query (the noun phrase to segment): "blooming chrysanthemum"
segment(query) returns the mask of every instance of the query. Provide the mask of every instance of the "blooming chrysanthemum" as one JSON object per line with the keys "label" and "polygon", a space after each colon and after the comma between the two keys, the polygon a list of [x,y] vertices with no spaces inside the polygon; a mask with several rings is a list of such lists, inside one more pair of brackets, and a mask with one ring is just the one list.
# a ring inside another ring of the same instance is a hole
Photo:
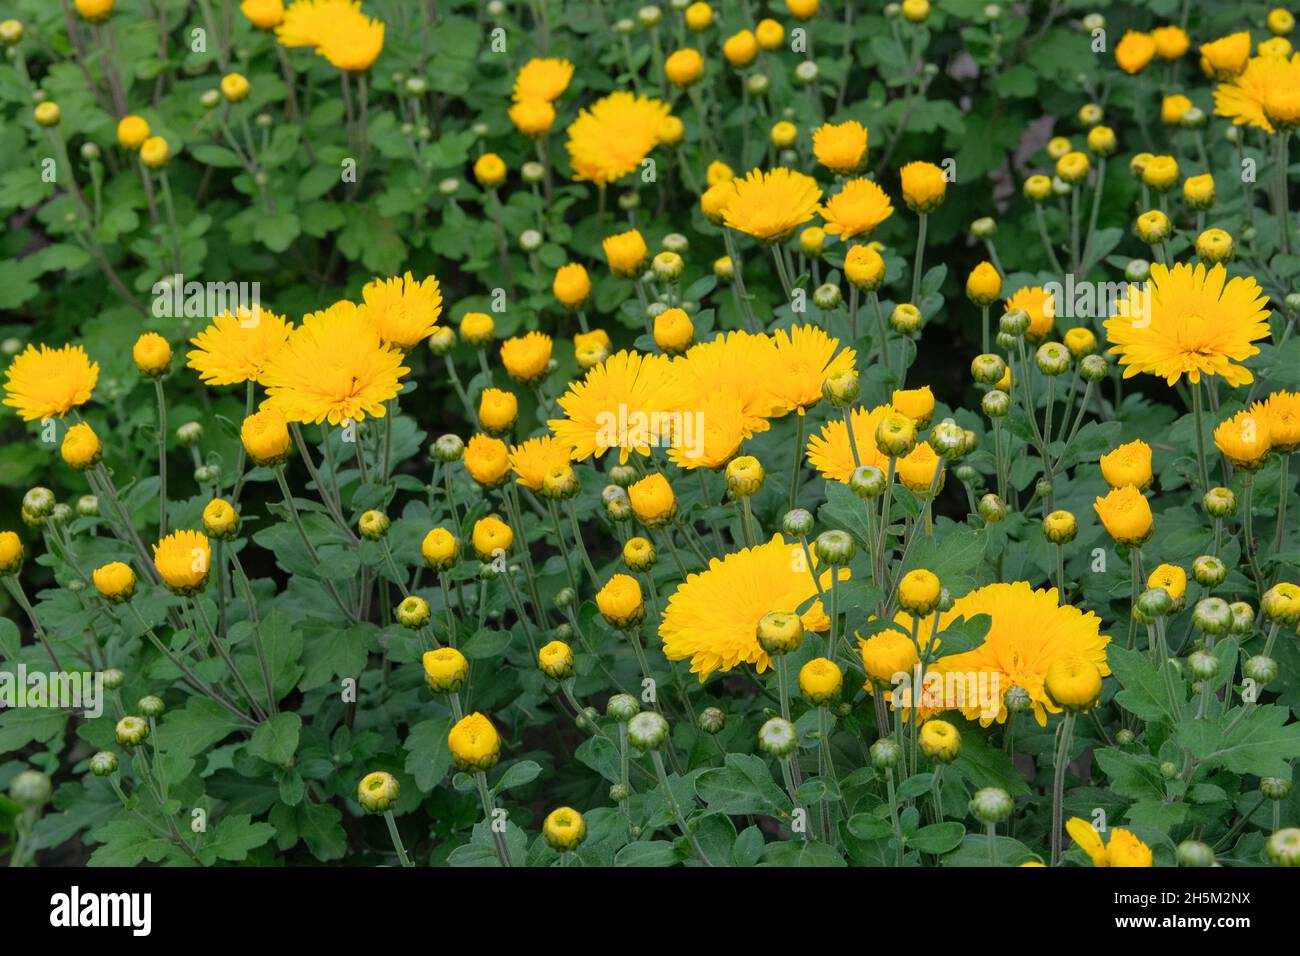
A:
{"label": "blooming chrysanthemum", "polygon": [[253,312],[241,306],[236,313],[227,312],[214,318],[211,324],[189,341],[196,347],[187,354],[189,367],[196,370],[205,384],[217,386],[259,381],[266,365],[288,340],[292,327],[282,316],[260,307]]}
{"label": "blooming chrysanthemum", "polygon": [[682,405],[687,396],[679,374],[670,358],[622,350],[590,369],[581,381],[573,383],[558,402],[566,417],[548,421],[555,438],[573,447],[572,458],[581,461],[594,455],[598,458],[611,448],[619,448],[620,462],[625,462],[631,452],[648,456],[652,445],[670,444],[674,433],[680,427]]}
{"label": "blooming chrysanthemum", "polygon": [[275,29],[278,41],[286,47],[318,47],[331,23],[345,16],[354,9],[359,9],[359,0],[296,0],[285,9],[283,19]]}
{"label": "blooming chrysanthemum", "polygon": [[[756,430],[767,430],[767,421],[761,421],[761,428],[752,429],[741,397],[729,391],[720,390],[705,392],[688,401],[683,410],[683,422],[692,421],[691,433],[682,441],[669,448],[668,457],[676,465],[687,470],[703,467],[717,470],[725,465],[738,453],[743,442]],[[694,428],[695,421],[702,425],[701,429]]]}
{"label": "blooming chrysanthemum", "polygon": [[[710,560],[708,570],[690,574],[669,598],[659,629],[665,655],[669,660],[691,659],[691,672],[699,675],[701,683],[716,670],[727,671],[741,663],[752,663],[760,674],[768,668],[771,659],[756,640],[758,621],[770,611],[795,611],[818,593],[813,576],[815,571],[804,566],[800,546],[777,533],[767,543]],[[825,632],[831,623],[818,600],[800,616],[806,630]],[[821,574],[823,589],[830,584],[830,573]]]}
{"label": "blooming chrysanthemum", "polygon": [[818,211],[826,224],[825,232],[832,235],[838,235],[845,240],[869,234],[893,214],[892,202],[882,188],[872,180],[859,178],[848,181],[841,190],[824,203]]}
{"label": "blooming chrysanthemum", "polygon": [[384,342],[405,350],[413,347],[432,334],[442,310],[442,300],[438,279],[431,275],[418,282],[408,270],[401,278],[374,279],[362,288],[366,318],[375,326]]}
{"label": "blooming chrysanthemum", "polygon": [[724,392],[738,399],[746,437],[769,428],[769,419],[785,414],[787,407],[775,393],[765,375],[755,373],[755,369],[770,367],[775,349],[772,339],[765,334],[754,334],[737,330],[719,336],[708,342],[696,344],[675,362],[675,366],[681,373],[691,396],[688,403],[691,408],[696,408],[705,396]]}
{"label": "blooming chrysanthemum", "polygon": [[770,242],[785,238],[796,228],[811,219],[817,210],[822,194],[814,178],[782,166],[767,172],[754,169],[743,179],[736,179],[736,195],[723,211],[724,221],[727,226],[761,240]]}
{"label": "blooming chrysanthemum", "polygon": [[89,400],[98,379],[99,365],[91,361],[82,346],[66,345],[56,349],[43,344],[38,347],[30,345],[14,358],[6,372],[4,405],[14,408],[25,421],[34,421],[53,416],[62,416]]}
{"label": "blooming chrysanthemum", "polygon": [[167,535],[153,546],[153,561],[160,578],[169,589],[179,593],[191,593],[201,589],[206,582],[210,568],[210,546],[207,536],[195,530],[178,530]]}
{"label": "blooming chrysanthemum", "polygon": [[815,325],[794,326],[790,331],[778,330],[772,337],[773,349],[765,353],[768,363],[759,371],[784,409],[796,411],[801,415],[822,398],[822,386],[828,377],[841,371],[853,370],[857,354],[850,348],[839,350],[839,341]]}
{"label": "blooming chrysanthemum", "polygon": [[1087,820],[1075,817],[1066,822],[1066,829],[1071,837],[1089,857],[1094,867],[1152,867],[1153,857],[1151,849],[1128,830],[1118,827],[1110,828],[1109,843],[1103,843],[1101,835]]}
{"label": "blooming chrysanthemum", "polygon": [[385,23],[362,13],[359,2],[344,14],[327,22],[317,47],[317,53],[338,69],[353,73],[361,73],[369,70],[382,51],[384,43]]}
{"label": "blooming chrysanthemum", "polygon": [[1268,116],[1270,101],[1275,109],[1295,96],[1300,98],[1300,52],[1289,57],[1260,56],[1249,59],[1241,73],[1216,86],[1214,91],[1215,115],[1231,118],[1235,125],[1248,125],[1260,128],[1271,134],[1275,129]]}
{"label": "blooming chrysanthemum", "polygon": [[580,113],[579,117],[568,127],[568,139],[566,145],[576,180],[587,180],[603,185],[613,182],[637,169],[648,154],[658,144],[660,125],[669,114],[670,106],[662,101],[624,91],[616,91],[601,99]]}
{"label": "blooming chrysanthemum", "polygon": [[358,421],[369,415],[382,418],[386,411],[384,403],[399,394],[401,377],[409,371],[399,350],[384,344],[377,330],[354,303],[344,300],[325,310],[307,315],[300,326],[293,330],[283,348],[269,359],[259,381],[269,390],[266,405],[278,409],[289,421],[307,423]]}
{"label": "blooming chrysanthemum", "polygon": [[[887,471],[890,457],[877,446],[875,435],[882,420],[895,409],[887,404],[869,410],[854,408],[850,416],[853,429],[854,445],[850,445],[846,423],[840,417],[827,422],[818,434],[811,436],[806,447],[807,461],[827,479],[848,482],[856,468],[853,452],[855,445],[859,464],[874,466]],[[934,479],[935,470],[943,467],[942,461],[927,442],[919,442],[914,449],[895,463],[897,478],[915,492],[927,492]]]}
{"label": "blooming chrysanthemum", "polygon": [[[1100,620],[1095,614],[1060,604],[1057,589],[1033,589],[1027,581],[986,585],[954,601],[951,610],[939,612],[939,634],[955,619],[987,614],[992,621],[983,643],[973,650],[940,658],[929,669],[938,674],[949,675],[965,685],[966,699],[959,703],[944,699],[942,706],[930,706],[923,695],[920,702],[922,714],[957,708],[970,720],[978,719],[983,726],[1008,718],[1003,695],[1015,685],[1028,693],[1037,724],[1046,726],[1048,713],[1060,713],[1060,707],[1049,697],[1044,686],[1048,668],[1059,659],[1081,659],[1095,664],[1103,677],[1110,674],[1106,652],[1110,638],[1099,633]],[[920,620],[919,633],[930,635],[936,623],[933,615]],[[910,634],[913,618],[901,611],[894,620]],[[976,685],[985,687],[989,693],[970,694],[972,677]],[[990,714],[992,703],[996,703],[997,715]],[[980,701],[982,695],[993,699]]]}
{"label": "blooming chrysanthemum", "polygon": [[541,490],[545,476],[552,468],[569,464],[571,457],[571,450],[569,446],[548,435],[529,439],[520,444],[510,448],[508,458],[510,466],[517,476],[517,482],[535,491]]}
{"label": "blooming chrysanthemum", "polygon": [[1253,403],[1249,412],[1254,416],[1266,420],[1273,448],[1285,454],[1289,454],[1300,448],[1300,393],[1280,390],[1270,394],[1262,401]]}
{"label": "blooming chrysanthemum", "polygon": [[868,129],[854,119],[838,124],[825,123],[814,131],[812,141],[815,156],[822,165],[837,173],[851,174],[861,169],[866,162],[868,153]]}
{"label": "blooming chrysanthemum", "polygon": [[1007,300],[1005,305],[1006,311],[1022,309],[1029,315],[1030,323],[1025,335],[1030,342],[1042,341],[1050,334],[1054,326],[1055,304],[1053,295],[1042,287],[1026,287],[1018,290]]}
{"label": "blooming chrysanthemum", "polygon": [[521,67],[516,77],[513,88],[513,100],[518,101],[529,99],[539,99],[550,102],[558,98],[567,88],[572,78],[574,67],[568,60],[555,58],[536,58],[530,60]]}
{"label": "blooming chrysanthemum", "polygon": [[1181,263],[1170,268],[1162,264],[1152,264],[1146,289],[1134,284],[1117,306],[1117,314],[1105,322],[1112,353],[1120,357],[1125,379],[1144,372],[1160,376],[1172,387],[1184,373],[1193,385],[1199,382],[1201,375],[1220,375],[1233,387],[1254,381],[1251,371],[1233,362],[1242,362],[1260,351],[1252,342],[1269,335],[1267,300],[1254,277],[1236,277],[1228,281],[1223,265],[1206,266]]}

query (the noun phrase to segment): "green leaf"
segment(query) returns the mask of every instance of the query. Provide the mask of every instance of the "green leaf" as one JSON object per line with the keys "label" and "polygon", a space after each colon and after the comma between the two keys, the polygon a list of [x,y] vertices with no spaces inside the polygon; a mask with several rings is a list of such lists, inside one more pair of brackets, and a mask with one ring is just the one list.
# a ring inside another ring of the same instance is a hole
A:
{"label": "green leaf", "polygon": [[417,787],[423,792],[428,793],[443,780],[451,764],[451,756],[448,743],[448,735],[451,724],[450,718],[428,719],[412,726],[403,746],[407,753],[405,770],[414,777]]}
{"label": "green leaf", "polygon": [[165,713],[159,728],[159,735],[167,752],[189,756],[197,756],[245,725],[234,718],[229,712],[206,698],[194,697],[183,708]]}
{"label": "green leaf", "polygon": [[[1174,721],[1181,710],[1185,697],[1183,678],[1170,667],[1164,673],[1158,672],[1143,652],[1111,646],[1107,649],[1108,662],[1122,689],[1114,695],[1117,702],[1136,717],[1148,721]],[[1170,681],[1176,698],[1171,700],[1169,689]]]}
{"label": "green leaf", "polygon": [[731,814],[762,814],[787,816],[791,810],[788,797],[774,782],[768,764],[754,755],[728,754],[724,767],[706,770],[697,777],[695,783],[696,793],[711,809]]}
{"label": "green leaf", "polygon": [[273,716],[258,726],[254,732],[247,749],[250,754],[278,766],[286,766],[291,762],[297,750],[302,726],[302,718],[295,712],[283,712]]}
{"label": "green leaf", "polygon": [[789,840],[770,843],[765,846],[763,856],[764,862],[770,865],[784,867],[846,867],[847,864],[840,852],[825,843],[800,840]]}
{"label": "green leaf", "polygon": [[962,840],[966,832],[962,824],[954,822],[943,822],[924,827],[912,834],[907,841],[908,846],[925,853],[942,854],[954,849]]}
{"label": "green leaf", "polygon": [[1166,789],[1159,767],[1160,761],[1153,756],[1132,754],[1113,748],[1103,748],[1095,751],[1094,756],[1099,766],[1109,779],[1110,787],[1116,793],[1134,800],[1152,799],[1163,800]]}
{"label": "green leaf", "polygon": [[1300,757],[1300,723],[1287,723],[1291,712],[1285,707],[1274,705],[1256,706],[1238,718],[1230,730],[1205,734],[1203,721],[1196,732],[1180,733],[1180,741],[1207,767],[1222,767],[1234,773],[1290,778],[1291,773],[1288,761]]}
{"label": "green leaf", "polygon": [[541,766],[532,760],[523,760],[512,764],[508,767],[492,789],[494,795],[515,787],[523,786],[537,778],[542,772]]}
{"label": "green leaf", "polygon": [[642,841],[629,844],[621,848],[615,855],[615,866],[628,867],[668,867],[677,862],[677,852],[674,844],[666,841]]}
{"label": "green leaf", "polygon": [[243,861],[250,851],[268,842],[275,834],[275,828],[266,822],[253,823],[248,813],[221,818],[208,834],[204,846],[198,852],[199,860],[207,865],[223,860],[233,862]]}

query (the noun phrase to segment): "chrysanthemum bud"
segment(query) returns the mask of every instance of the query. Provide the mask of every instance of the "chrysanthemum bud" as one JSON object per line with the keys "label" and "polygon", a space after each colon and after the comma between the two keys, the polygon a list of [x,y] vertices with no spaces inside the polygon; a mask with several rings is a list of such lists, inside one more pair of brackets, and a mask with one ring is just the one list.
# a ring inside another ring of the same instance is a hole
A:
{"label": "chrysanthemum bud", "polygon": [[1149,622],[1172,613],[1175,609],[1175,603],[1167,590],[1158,587],[1145,589],[1138,597],[1136,605],[1134,609],[1142,622]]}
{"label": "chrysanthemum bud", "polygon": [[900,413],[891,411],[884,415],[877,426],[875,437],[877,447],[885,454],[892,457],[903,458],[910,454],[917,444],[916,428],[911,418]]}
{"label": "chrysanthemum bud", "polygon": [[696,721],[698,729],[707,734],[716,735],[724,729],[726,722],[725,712],[716,707],[707,707],[700,712]]}
{"label": "chrysanthemum bud", "polygon": [[919,734],[919,742],[922,752],[931,759],[940,763],[949,763],[956,759],[961,747],[961,737],[956,727],[944,720],[932,719],[921,726]]}
{"label": "chrysanthemum bud", "polygon": [[820,534],[815,540],[814,547],[817,558],[822,562],[832,567],[844,566],[851,562],[856,552],[856,545],[851,535],[841,530],[828,530]]}
{"label": "chrysanthemum bud", "polygon": [[949,460],[956,458],[963,454],[966,449],[966,431],[950,419],[938,423],[934,426],[928,439],[928,443],[933,451],[941,458]]}
{"label": "chrysanthemum bud", "polygon": [[901,303],[896,305],[890,317],[890,325],[896,331],[902,334],[911,334],[919,331],[923,323],[923,315],[918,307],[910,303]]}
{"label": "chrysanthemum bud", "polygon": [[1048,668],[1044,678],[1044,689],[1050,698],[1060,707],[1075,712],[1084,712],[1091,709],[1099,698],[1102,687],[1102,676],[1096,664],[1088,659],[1074,657],[1057,658]]}
{"label": "chrysanthemum bud", "polygon": [[1277,679],[1279,672],[1279,665],[1274,658],[1260,654],[1252,656],[1243,663],[1243,676],[1254,681],[1259,685],[1264,686]]}
{"label": "chrysanthemum bud", "polygon": [[538,650],[538,667],[547,676],[557,681],[564,680],[573,673],[574,655],[572,648],[565,642],[561,640],[553,640]]}
{"label": "chrysanthemum bud", "polygon": [[105,689],[112,690],[117,690],[125,683],[125,676],[124,672],[117,668],[107,668],[102,672],[102,676]]}
{"label": "chrysanthemum bud", "polygon": [[941,582],[934,573],[926,569],[914,569],[903,576],[899,584],[898,597],[900,607],[915,617],[924,617],[933,612],[938,606],[942,592]]}
{"label": "chrysanthemum bud", "polygon": [[1214,635],[1225,633],[1231,622],[1231,611],[1226,601],[1216,597],[1209,597],[1199,600],[1193,610],[1193,623],[1202,633]]}
{"label": "chrysanthemum bud", "polygon": [[764,470],[757,458],[749,455],[735,457],[724,470],[729,494],[735,498],[747,498],[757,494],[764,482]]}
{"label": "chrysanthemum bud", "polygon": [[1115,733],[1115,742],[1118,747],[1127,747],[1132,745],[1136,740],[1136,736],[1133,731],[1127,728],[1122,728]]}
{"label": "chrysanthemum bud", "polygon": [[1287,827],[1279,830],[1272,834],[1266,844],[1266,852],[1272,862],[1277,866],[1290,867],[1300,866],[1300,828],[1294,827]]}
{"label": "chrysanthemum bud", "polygon": [[1042,532],[1047,540],[1058,545],[1064,545],[1074,540],[1078,532],[1078,525],[1076,516],[1068,510],[1056,510],[1045,516],[1042,521]]}
{"label": "chrysanthemum bud", "polygon": [[94,754],[90,760],[89,768],[92,775],[101,777],[110,776],[117,771],[119,764],[117,755],[111,751],[101,751]]}
{"label": "chrysanthemum bud", "polygon": [[27,769],[18,773],[10,783],[9,794],[10,798],[21,807],[35,809],[42,807],[48,802],[53,791],[53,785],[49,776],[36,770]]}
{"label": "chrysanthemum bud", "polygon": [[1293,625],[1300,621],[1300,586],[1289,582],[1280,582],[1269,589],[1261,598],[1260,609],[1266,619],[1273,623]]}
{"label": "chrysanthemum bud", "polygon": [[798,744],[798,735],[793,723],[781,717],[771,717],[761,727],[758,734],[758,741],[760,749],[771,756],[781,758],[793,753]]}
{"label": "chrysanthemum bud", "polygon": [[997,225],[995,220],[990,217],[982,217],[973,221],[970,226],[970,232],[973,237],[986,240],[994,237],[997,231]]}
{"label": "chrysanthemum bud", "polygon": [[1229,628],[1229,633],[1239,636],[1246,636],[1254,633],[1256,625],[1256,614],[1254,609],[1249,603],[1242,601],[1230,602],[1229,607],[1232,615],[1232,619]]}
{"label": "chrysanthemum bud", "polygon": [[650,710],[637,713],[627,721],[628,742],[639,751],[643,752],[656,750],[666,741],[669,729],[667,720],[656,711]]}
{"label": "chrysanthemum bud", "polygon": [[388,532],[390,525],[389,519],[383,512],[372,509],[363,513],[358,521],[358,529],[361,536],[366,539],[374,541],[382,539]]}
{"label": "chrysanthemum bud", "polygon": [[796,651],[802,643],[804,636],[804,630],[802,622],[797,614],[791,611],[770,611],[761,618],[756,629],[756,636],[759,644],[769,655],[778,656]]}
{"label": "chrysanthemum bud", "polygon": [[96,495],[81,495],[77,500],[75,508],[77,514],[83,517],[96,517],[99,513],[98,499]]}
{"label": "chrysanthemum bud", "polygon": [[1176,849],[1176,862],[1181,867],[1211,867],[1215,865],[1215,857],[1213,849],[1207,844],[1200,841],[1188,839],[1179,843]]}
{"label": "chrysanthemum bud", "polygon": [[358,788],[358,802],[367,813],[382,813],[389,810],[396,804],[400,791],[399,783],[391,774],[381,771],[376,771],[366,775],[360,782]]}
{"label": "chrysanthemum bud", "polygon": [[1080,361],[1079,366],[1081,377],[1088,382],[1099,382],[1105,379],[1109,373],[1109,364],[1103,356],[1096,354],[1086,356]]}
{"label": "chrysanthemum bud", "polygon": [[428,624],[430,617],[430,610],[428,602],[416,595],[408,595],[399,604],[395,610],[395,620],[404,627],[411,630],[418,630]]}
{"label": "chrysanthemum bud", "polygon": [[1051,376],[1061,375],[1069,370],[1071,366],[1071,355],[1069,349],[1060,342],[1048,342],[1041,345],[1036,352],[1036,363],[1038,368],[1044,375]]}
{"label": "chrysanthemum bud", "polygon": [[1014,809],[1014,802],[1006,790],[996,787],[987,787],[976,791],[969,803],[969,811],[976,820],[983,823],[1000,823],[1009,818]]}
{"label": "chrysanthemum bud", "polygon": [[860,498],[873,499],[883,494],[887,486],[887,480],[885,472],[875,465],[860,465],[851,475],[849,481],[850,490]]}
{"label": "chrysanthemum bud", "polygon": [[787,536],[805,538],[811,534],[815,525],[814,517],[810,512],[804,509],[793,509],[786,512],[782,520],[783,533]]}
{"label": "chrysanthemum bud", "polygon": [[141,717],[132,715],[123,717],[116,725],[115,732],[117,742],[120,746],[131,748],[143,743],[150,736],[150,728],[148,722]]}
{"label": "chrysanthemum bud", "polygon": [[1026,310],[1019,308],[1013,308],[1003,313],[999,320],[999,331],[1004,334],[1015,336],[1022,336],[1030,328],[1031,318]]}
{"label": "chrysanthemum bud", "polygon": [[992,492],[984,494],[977,505],[981,518],[990,524],[996,524],[1005,519],[1007,512],[1006,504],[1000,496]]}
{"label": "chrysanthemum bud", "polygon": [[981,399],[981,408],[984,413],[991,418],[1003,418],[1009,413],[1011,405],[1010,397],[1006,392],[995,389],[985,393]]}

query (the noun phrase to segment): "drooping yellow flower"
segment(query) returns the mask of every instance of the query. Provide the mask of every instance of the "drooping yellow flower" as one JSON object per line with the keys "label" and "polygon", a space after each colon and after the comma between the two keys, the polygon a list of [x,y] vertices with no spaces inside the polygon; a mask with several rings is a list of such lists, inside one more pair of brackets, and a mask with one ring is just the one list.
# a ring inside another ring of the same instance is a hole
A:
{"label": "drooping yellow flower", "polygon": [[571,457],[571,448],[550,435],[527,439],[522,444],[511,447],[508,457],[509,463],[517,478],[517,483],[525,486],[534,491],[541,491],[546,474],[553,468],[569,464]]}
{"label": "drooping yellow flower", "polygon": [[513,99],[517,101],[534,98],[552,102],[565,92],[570,82],[574,71],[574,65],[567,60],[556,58],[535,58],[530,60],[521,67],[516,77],[513,87]]}
{"label": "drooping yellow flower", "polygon": [[838,124],[826,123],[816,129],[812,138],[814,154],[821,164],[834,172],[847,175],[858,172],[866,164],[868,153],[868,129],[854,119]]}
{"label": "drooping yellow flower", "polygon": [[767,380],[768,388],[778,399],[784,409],[802,415],[822,398],[822,385],[830,375],[855,368],[856,354],[852,348],[839,349],[840,342],[815,325],[794,326],[790,331],[778,330],[772,337],[773,348],[766,353],[767,363],[760,372]]}
{"label": "drooping yellow flower", "polygon": [[[848,482],[856,467],[853,451],[856,445],[858,462],[887,471],[890,457],[876,445],[876,431],[884,418],[896,410],[886,404],[869,410],[854,408],[850,416],[853,428],[854,446],[849,443],[846,423],[840,417],[827,422],[818,434],[811,436],[806,445],[807,461],[827,479]],[[895,468],[898,479],[914,492],[928,492],[937,469],[943,479],[943,463],[927,442],[918,442],[914,449],[896,461]]]}
{"label": "drooping yellow flower", "polygon": [[736,195],[723,212],[724,222],[728,227],[769,243],[785,238],[799,226],[810,220],[816,211],[822,194],[815,180],[805,174],[782,167],[767,172],[754,169],[743,179],[736,179]]}
{"label": "drooping yellow flower", "polygon": [[825,232],[832,235],[838,235],[845,240],[869,234],[893,214],[893,208],[890,199],[881,187],[872,180],[859,178],[848,181],[842,188],[819,208],[818,212],[826,223]]}
{"label": "drooping yellow flower", "polygon": [[408,270],[401,278],[373,279],[363,287],[362,293],[365,303],[365,316],[375,326],[384,342],[404,350],[409,350],[432,334],[442,310],[442,300],[438,279],[431,274],[418,282]]}
{"label": "drooping yellow flower", "polygon": [[170,533],[153,546],[153,559],[155,567],[164,584],[172,591],[182,594],[188,594],[202,589],[207,580],[210,568],[210,545],[205,534],[193,530],[180,530]]}
{"label": "drooping yellow flower", "polygon": [[[768,668],[771,659],[759,644],[756,636],[759,620],[770,611],[795,611],[818,593],[812,576],[817,572],[804,564],[800,545],[776,533],[767,543],[710,560],[708,570],[690,574],[669,598],[659,629],[665,655],[669,660],[691,659],[691,672],[699,675],[701,683],[716,670],[728,671],[742,663],[752,663],[760,674]],[[800,616],[805,630],[823,632],[831,625],[819,599]],[[820,577],[823,589],[830,585],[830,572],[823,572]],[[838,570],[840,582],[846,579],[847,570]]]}
{"label": "drooping yellow flower", "polygon": [[54,416],[62,417],[89,400],[97,382],[99,365],[91,361],[82,346],[65,345],[55,350],[43,344],[38,347],[30,345],[13,359],[6,372],[4,405],[15,408],[24,421],[35,421]]}
{"label": "drooping yellow flower", "polygon": [[1117,827],[1111,829],[1109,843],[1103,843],[1101,834],[1087,821],[1077,816],[1066,821],[1066,829],[1071,837],[1089,857],[1095,867],[1152,867],[1153,854],[1148,846],[1126,829]]}
{"label": "drooping yellow flower", "polygon": [[361,421],[367,416],[382,417],[386,414],[385,403],[400,392],[400,378],[411,370],[402,364],[402,352],[383,343],[377,330],[354,303],[344,300],[322,311],[306,315],[301,326],[292,330],[285,345],[269,358],[259,379],[269,392],[265,405],[278,409],[288,421],[306,423]]}
{"label": "drooping yellow flower", "polygon": [[576,180],[606,185],[638,169],[645,158],[658,143],[661,123],[669,115],[670,107],[662,101],[625,91],[615,91],[580,112],[579,116],[568,128],[567,149]]}
{"label": "drooping yellow flower", "polygon": [[202,381],[211,387],[259,381],[268,362],[283,348],[293,328],[282,316],[260,307],[252,311],[240,306],[236,313],[226,312],[214,318],[211,324],[189,341],[196,347],[187,354],[188,366],[198,372]]}
{"label": "drooping yellow flower", "polygon": [[612,448],[618,448],[620,462],[625,462],[631,452],[648,456],[653,445],[672,445],[674,436],[682,433],[681,410],[686,394],[679,372],[668,357],[620,351],[588,371],[581,381],[573,383],[557,403],[566,417],[548,421],[554,437],[573,448],[572,459],[599,458]]}
{"label": "drooping yellow flower", "polygon": [[1120,356],[1125,379],[1144,372],[1162,377],[1172,387],[1184,373],[1192,384],[1198,384],[1202,375],[1221,375],[1231,387],[1253,382],[1252,372],[1238,364],[1259,352],[1253,342],[1269,335],[1267,300],[1254,277],[1235,277],[1228,281],[1225,268],[1220,263],[1207,270],[1206,266],[1178,263],[1172,269],[1162,264],[1152,264],[1147,286],[1132,285],[1118,304],[1116,315],[1104,322],[1111,345],[1110,353]]}
{"label": "drooping yellow flower", "polygon": [[[1059,659],[1081,659],[1093,663],[1102,676],[1110,674],[1105,648],[1111,639],[1099,633],[1100,620],[1095,614],[1060,604],[1057,589],[1035,589],[1027,582],[989,584],[955,600],[950,610],[939,612],[938,627],[940,634],[955,618],[988,614],[991,622],[983,644],[973,650],[941,657],[929,669],[942,678],[943,695],[932,700],[922,688],[913,703],[920,706],[922,716],[953,708],[984,726],[1008,719],[1003,695],[1015,685],[1028,693],[1037,724],[1046,726],[1047,714],[1061,711],[1045,690],[1047,671]],[[935,624],[933,614],[919,621],[919,634],[932,634]],[[906,633],[911,633],[912,617],[901,611],[894,619]]]}

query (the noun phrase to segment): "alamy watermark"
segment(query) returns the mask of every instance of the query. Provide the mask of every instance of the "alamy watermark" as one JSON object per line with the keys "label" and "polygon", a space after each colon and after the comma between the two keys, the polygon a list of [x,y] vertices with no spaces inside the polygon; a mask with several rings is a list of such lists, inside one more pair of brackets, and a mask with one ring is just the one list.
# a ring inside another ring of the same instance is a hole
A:
{"label": "alamy watermark", "polygon": [[698,459],[704,454],[704,414],[700,411],[654,411],[630,410],[626,404],[620,403],[616,411],[603,410],[596,415],[595,420],[597,426],[596,445],[601,449],[620,448],[670,447],[680,449],[687,459]]}
{"label": "alamy watermark", "polygon": [[159,318],[209,318],[227,313],[239,316],[244,327],[255,327],[260,321],[260,282],[201,282],[196,280],[186,281],[183,274],[177,273],[161,279],[152,286],[152,314]]}
{"label": "alamy watermark", "polygon": [[104,712],[103,672],[29,671],[21,661],[13,671],[0,671],[0,709],[19,708],[48,708],[82,710],[86,718],[99,718]]}
{"label": "alamy watermark", "polygon": [[1043,290],[1050,295],[1045,308],[1050,317],[1067,319],[1098,318],[1103,319],[1115,316],[1131,317],[1136,328],[1146,328],[1151,322],[1152,300],[1150,285],[1146,282],[1098,282],[1076,279],[1073,273],[1066,273],[1063,283],[1054,280],[1043,284]]}

